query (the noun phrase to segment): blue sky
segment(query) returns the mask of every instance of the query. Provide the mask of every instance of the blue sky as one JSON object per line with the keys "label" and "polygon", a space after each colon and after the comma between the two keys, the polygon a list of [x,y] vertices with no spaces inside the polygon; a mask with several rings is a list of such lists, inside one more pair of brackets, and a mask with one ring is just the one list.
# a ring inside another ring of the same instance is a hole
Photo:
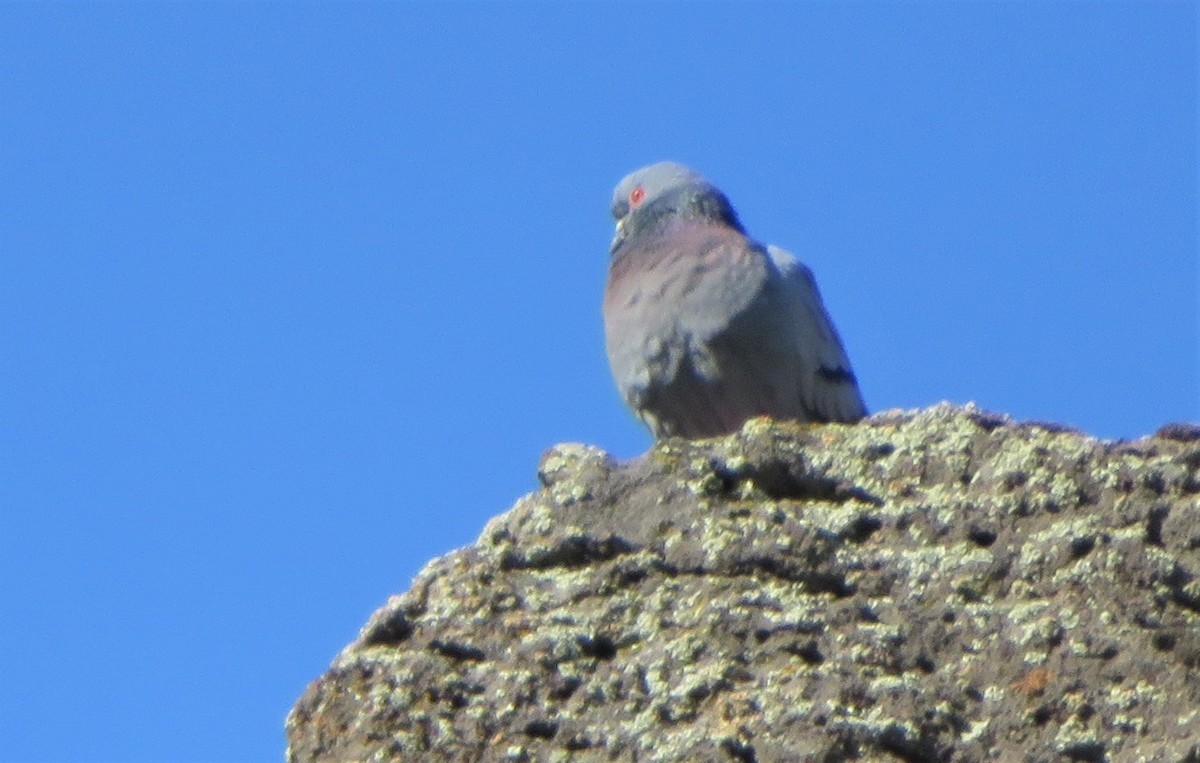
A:
{"label": "blue sky", "polygon": [[403,591],[425,561],[475,539],[486,521],[534,486],[537,457],[556,441],[588,441],[630,458],[651,442],[620,402],[607,373],[599,311],[611,229],[610,190],[627,171],[663,158],[687,162],[725,188],[753,236],[788,247],[813,267],[873,410],[966,400],[1016,417],[1063,422],[1104,438],[1136,438],[1171,420],[1200,419],[1200,288],[1197,277],[1197,10],[1194,2],[682,4],[26,3],[0,3],[0,700],[4,760],[279,760],[287,709],[389,594]]}

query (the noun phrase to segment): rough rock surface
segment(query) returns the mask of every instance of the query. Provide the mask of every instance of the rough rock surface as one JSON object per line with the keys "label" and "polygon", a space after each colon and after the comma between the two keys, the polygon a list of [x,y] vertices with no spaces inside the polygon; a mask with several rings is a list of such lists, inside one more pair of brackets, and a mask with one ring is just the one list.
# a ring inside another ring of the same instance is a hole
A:
{"label": "rough rock surface", "polygon": [[726,438],[698,442],[666,441],[627,464],[585,445],[559,445],[545,455],[538,474],[544,487],[489,523],[477,543],[429,563],[408,592],[391,599],[296,704],[287,721],[289,761],[986,761],[1160,761],[1200,763],[1200,426],[1172,425],[1141,441],[1108,443],[1050,425],[1019,424],[974,408],[940,405],[925,411],[882,413],[856,425],[809,426],[756,420]]}

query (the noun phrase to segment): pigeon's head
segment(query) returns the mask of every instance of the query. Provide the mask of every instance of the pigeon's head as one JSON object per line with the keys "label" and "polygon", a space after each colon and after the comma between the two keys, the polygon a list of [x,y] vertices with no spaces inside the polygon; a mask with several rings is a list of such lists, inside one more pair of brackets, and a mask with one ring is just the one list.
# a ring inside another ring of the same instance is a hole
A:
{"label": "pigeon's head", "polygon": [[616,222],[616,234],[612,243],[613,252],[629,237],[658,227],[672,216],[696,217],[724,224],[742,231],[741,225],[730,203],[723,193],[701,175],[683,165],[674,162],[664,161],[638,169],[621,180],[614,190],[611,212]]}

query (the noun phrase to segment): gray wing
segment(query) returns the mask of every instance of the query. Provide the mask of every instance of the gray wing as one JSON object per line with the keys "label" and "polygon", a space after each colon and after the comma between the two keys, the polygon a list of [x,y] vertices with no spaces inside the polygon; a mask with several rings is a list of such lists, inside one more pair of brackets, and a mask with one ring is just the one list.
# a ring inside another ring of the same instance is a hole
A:
{"label": "gray wing", "polygon": [[[864,417],[867,412],[856,378],[837,331],[826,310],[811,270],[787,251],[772,245],[766,248],[779,276],[778,286],[767,300],[771,310],[786,318],[792,330],[781,332],[779,339],[787,338],[786,352],[794,353],[796,394],[808,420],[851,422]],[[780,380],[780,384],[788,384],[787,380]]]}

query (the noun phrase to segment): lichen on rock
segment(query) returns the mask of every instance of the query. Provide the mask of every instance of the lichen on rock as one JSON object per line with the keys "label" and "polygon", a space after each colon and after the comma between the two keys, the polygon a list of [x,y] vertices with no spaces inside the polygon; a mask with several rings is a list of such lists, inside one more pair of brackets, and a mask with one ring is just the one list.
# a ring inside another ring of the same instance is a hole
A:
{"label": "lichen on rock", "polygon": [[921,411],[880,413],[856,425],[813,425],[753,420],[728,437],[702,441],[665,440],[637,459],[621,464],[596,447],[568,443],[548,450],[537,472],[543,487],[488,523],[477,543],[430,562],[404,594],[392,597],[295,705],[287,721],[289,761],[824,761],[1143,760],[1200,763],[1200,428],[1179,423],[1135,442],[1104,442],[1053,425],[1020,423],[967,406],[940,405]]}

